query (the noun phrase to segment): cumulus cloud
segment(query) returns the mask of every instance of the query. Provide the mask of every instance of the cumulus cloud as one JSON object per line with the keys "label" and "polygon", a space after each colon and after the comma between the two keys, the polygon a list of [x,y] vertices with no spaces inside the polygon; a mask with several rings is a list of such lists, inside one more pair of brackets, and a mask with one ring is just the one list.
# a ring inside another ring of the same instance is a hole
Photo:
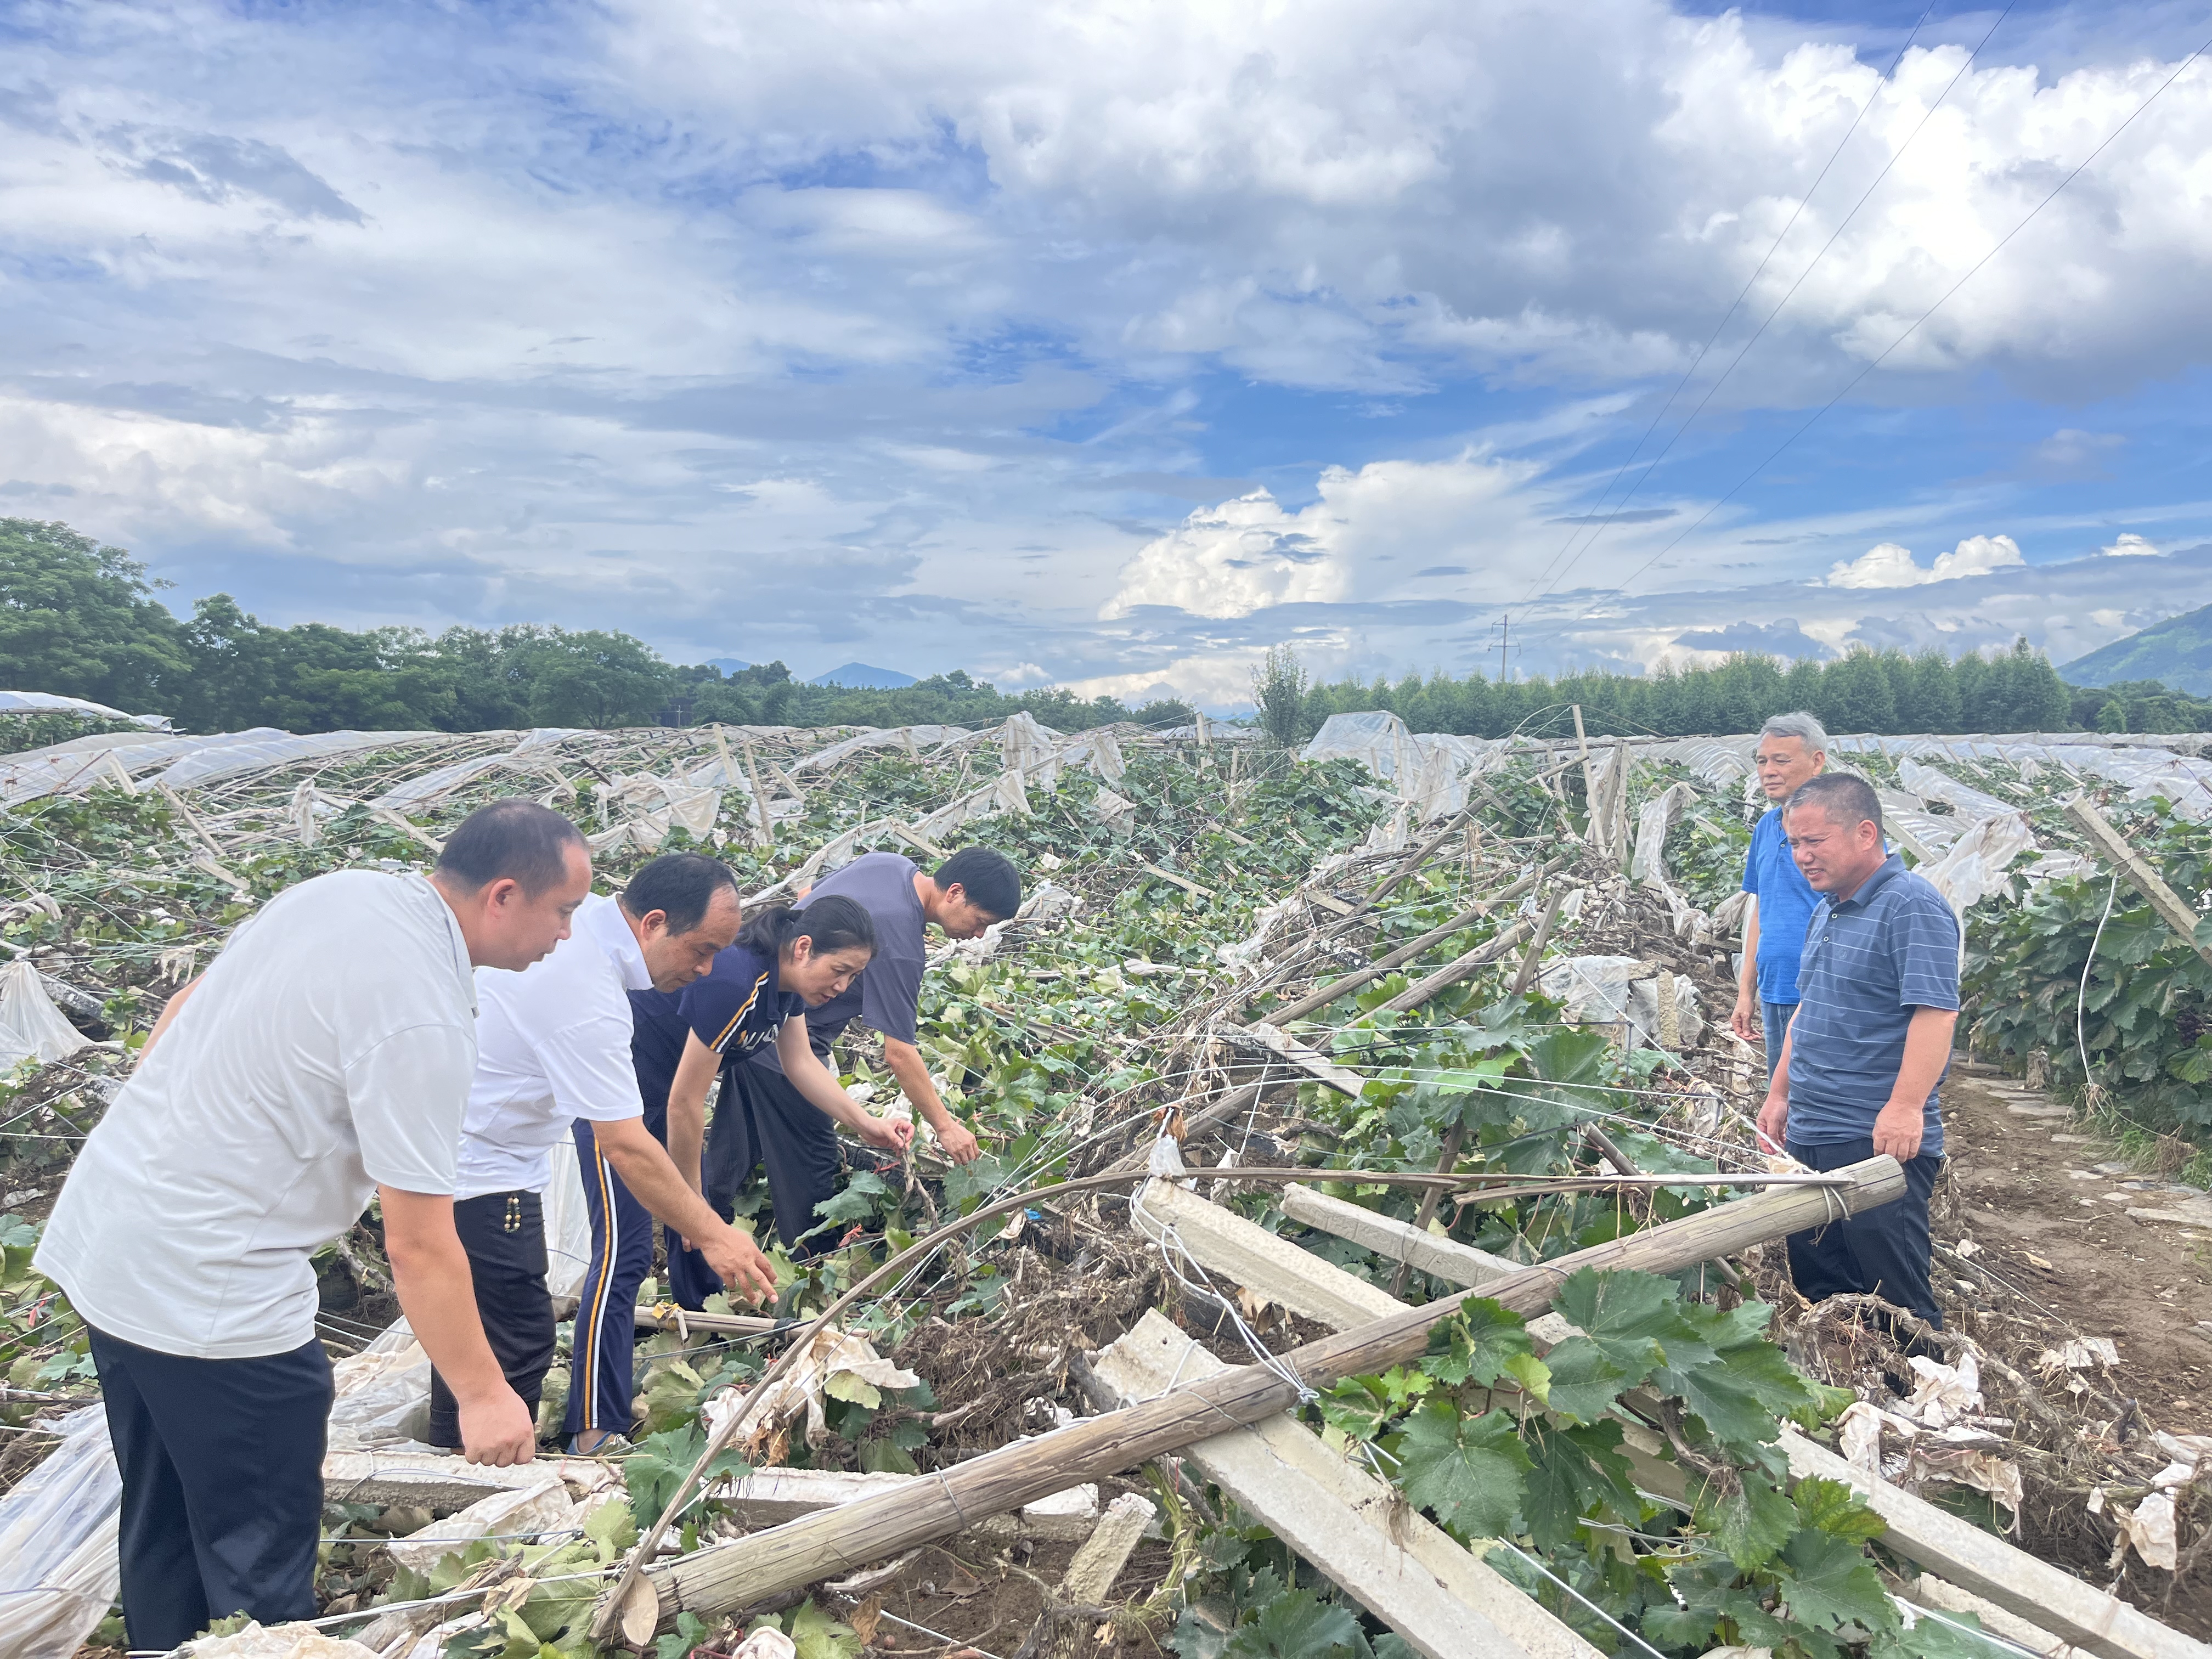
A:
{"label": "cumulus cloud", "polygon": [[2139,534],[2132,532],[2120,532],[2113,543],[2100,550],[2106,556],[2155,556],[2163,551],[2160,548]]}
{"label": "cumulus cloud", "polygon": [[1856,589],[1900,588],[1957,580],[2025,563],[2021,550],[2010,536],[1973,536],[1961,540],[1953,552],[1937,556],[1929,568],[1918,565],[1910,550],[1893,543],[1880,544],[1854,560],[1833,564],[1825,583],[1831,587]]}

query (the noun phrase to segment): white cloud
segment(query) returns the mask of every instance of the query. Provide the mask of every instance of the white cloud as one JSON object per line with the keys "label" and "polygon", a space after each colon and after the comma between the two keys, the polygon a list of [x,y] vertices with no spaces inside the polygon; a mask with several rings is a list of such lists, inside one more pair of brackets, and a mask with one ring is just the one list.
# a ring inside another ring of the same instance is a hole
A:
{"label": "white cloud", "polygon": [[1147,544],[1122,570],[1119,588],[1099,614],[1107,621],[1126,617],[1139,606],[1172,606],[1201,617],[1238,617],[1268,606],[1374,596],[1438,565],[1458,565],[1475,577],[1512,577],[1492,539],[1498,517],[1520,518],[1534,502],[1506,500],[1538,470],[1529,463],[1489,459],[1469,451],[1446,461],[1379,461],[1357,470],[1328,467],[1317,480],[1318,499],[1303,509],[1287,511],[1266,489],[1192,513],[1180,526]]}
{"label": "white cloud", "polygon": [[1880,544],[1855,560],[1833,564],[1825,583],[1827,587],[1853,589],[1881,589],[1909,587],[1984,574],[2026,562],[2017,544],[2008,535],[1969,537],[1961,540],[1953,552],[1937,556],[1929,568],[1919,567],[1910,550],[1894,543]]}
{"label": "white cloud", "polygon": [[2164,550],[2135,532],[2120,532],[2114,543],[2100,550],[2106,556],[2140,556],[2158,555]]}

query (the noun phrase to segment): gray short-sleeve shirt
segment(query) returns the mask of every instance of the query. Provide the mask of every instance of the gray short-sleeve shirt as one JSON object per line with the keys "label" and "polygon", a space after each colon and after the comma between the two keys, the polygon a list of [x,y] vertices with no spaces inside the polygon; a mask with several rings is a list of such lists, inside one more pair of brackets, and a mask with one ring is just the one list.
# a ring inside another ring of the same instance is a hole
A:
{"label": "gray short-sleeve shirt", "polygon": [[[1802,1003],[1790,1027],[1788,1139],[1808,1146],[1868,1138],[1896,1082],[1910,1022],[1918,1008],[1958,1009],[1960,929],[1949,904],[1927,879],[1907,871],[1893,853],[1850,898],[1838,905],[1824,897],[1812,914],[1797,975]],[[1936,1090],[1931,1089],[1925,1107],[1923,1153],[1940,1156],[1944,1140]]]}
{"label": "gray short-sleeve shirt", "polygon": [[[854,900],[869,914],[877,934],[876,951],[847,992],[806,1012],[810,1042],[817,1055],[826,1058],[836,1039],[854,1018],[887,1038],[911,1044],[916,1041],[919,998],[926,957],[926,916],[914,885],[918,866],[896,853],[872,853],[855,860],[812,887],[806,902],[831,893]],[[773,1043],[762,1045],[748,1057],[751,1064],[781,1072]]]}

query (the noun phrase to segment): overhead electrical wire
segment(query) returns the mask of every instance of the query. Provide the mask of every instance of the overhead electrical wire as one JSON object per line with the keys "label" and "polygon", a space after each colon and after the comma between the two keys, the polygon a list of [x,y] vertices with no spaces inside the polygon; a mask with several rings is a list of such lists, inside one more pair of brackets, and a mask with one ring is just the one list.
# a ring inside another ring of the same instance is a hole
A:
{"label": "overhead electrical wire", "polygon": [[[1884,86],[1888,83],[1934,9],[1932,4],[1924,10],[1889,66],[1863,104],[1856,111],[1851,123],[1809,188],[1808,187],[1758,266],[1704,345],[1700,348],[1667,398],[1658,410],[1592,509],[1592,516],[1601,511],[1662,420],[1681,394],[1734,316],[1740,310],[1759,281],[1846,147]],[[1572,545],[1580,532],[1579,526],[1571,531],[1561,548],[1532,580],[1528,598],[1535,597],[1535,584],[1541,582]],[[1664,451],[1645,469],[1645,477],[1664,456]],[[1625,497],[1620,510],[1626,508],[1628,500]]]}
{"label": "overhead electrical wire", "polygon": [[1622,592],[1743,490],[1776,459],[1910,339],[1976,275],[1992,260],[2208,51],[2212,51],[2212,38],[2191,52],[2163,82],[1978,260],[1877,356],[1691,524],[1629,575],[1613,592]]}
{"label": "overhead electrical wire", "polygon": [[[1984,48],[2009,14],[2017,0],[2009,0],[1937,97],[1931,102],[1904,143],[1896,149],[1861,195],[1789,289],[1738,350],[1735,356],[1707,387],[1702,398],[1669,438],[1666,444],[1638,477],[1613,514],[1593,530],[1589,539],[1559,571],[1539,597],[1548,597],[1574,568],[1595,545],[1603,534],[1626,511],[1630,502],[1710,403],[1717,392],[1818,266],[1915,142]],[[1893,75],[1896,66],[1893,63],[1892,69]],[[1887,84],[1887,76],[1881,84]],[[1869,97],[1869,107],[1874,100]]]}

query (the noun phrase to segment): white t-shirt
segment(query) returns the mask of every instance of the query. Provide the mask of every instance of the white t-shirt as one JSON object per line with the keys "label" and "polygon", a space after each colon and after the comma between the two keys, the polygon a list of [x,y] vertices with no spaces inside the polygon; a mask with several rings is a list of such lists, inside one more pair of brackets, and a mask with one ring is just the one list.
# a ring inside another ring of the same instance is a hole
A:
{"label": "white t-shirt", "polygon": [[378,1186],[434,1195],[453,1191],[459,1132],[476,1055],[475,1004],[467,948],[453,912],[424,878],[343,870],[285,890],[238,930],[92,1133],[66,1182],[34,1259],[89,1324],[108,1334],[161,1352],[213,1359],[287,1352],[313,1340],[318,1299],[311,1253],[354,1224]]}
{"label": "white t-shirt", "polygon": [[627,992],[652,984],[641,951],[616,899],[593,895],[575,912],[570,935],[547,957],[522,972],[478,969],[477,1062],[461,1136],[456,1200],[513,1191],[544,1191],[551,1181],[550,1149],[569,1133],[574,1120],[611,1121],[643,1116],[643,1103],[631,1058],[632,1012]]}

